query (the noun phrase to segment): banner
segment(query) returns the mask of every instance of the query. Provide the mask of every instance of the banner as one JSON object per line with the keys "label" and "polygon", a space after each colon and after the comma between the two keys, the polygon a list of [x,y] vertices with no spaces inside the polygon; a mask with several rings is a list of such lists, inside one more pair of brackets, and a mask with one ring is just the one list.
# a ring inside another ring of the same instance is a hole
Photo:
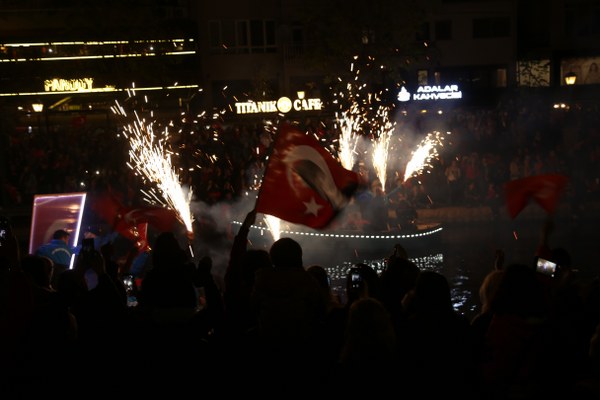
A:
{"label": "banner", "polygon": [[29,253],[34,254],[36,249],[51,240],[53,234],[56,230],[63,229],[70,233],[68,244],[73,248],[77,246],[79,238],[80,229],[86,198],[86,193],[82,192],[75,193],[53,194],[39,194],[34,196],[29,244]]}

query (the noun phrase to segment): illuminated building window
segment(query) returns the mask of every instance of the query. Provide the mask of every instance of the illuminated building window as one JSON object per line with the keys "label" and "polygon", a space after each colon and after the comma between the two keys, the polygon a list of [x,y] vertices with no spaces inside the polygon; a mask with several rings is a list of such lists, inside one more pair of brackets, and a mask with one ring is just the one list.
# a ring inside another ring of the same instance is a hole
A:
{"label": "illuminated building window", "polygon": [[507,87],[507,69],[505,68],[497,68],[496,71],[496,87]]}
{"label": "illuminated building window", "polygon": [[428,71],[423,69],[422,70],[418,70],[417,75],[417,80],[419,85],[428,85]]}
{"label": "illuminated building window", "polygon": [[530,60],[518,61],[516,70],[517,76],[517,85],[527,87],[546,87],[550,86],[550,60],[546,59],[542,60]]}

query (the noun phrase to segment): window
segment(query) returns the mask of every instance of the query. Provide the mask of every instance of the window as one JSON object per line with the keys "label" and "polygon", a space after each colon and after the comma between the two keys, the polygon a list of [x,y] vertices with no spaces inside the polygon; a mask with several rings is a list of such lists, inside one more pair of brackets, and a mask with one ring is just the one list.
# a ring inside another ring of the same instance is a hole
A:
{"label": "window", "polygon": [[496,87],[507,87],[507,69],[505,68],[497,68],[496,71]]}
{"label": "window", "polygon": [[418,85],[428,85],[428,70],[418,70],[417,73],[417,79]]}
{"label": "window", "polygon": [[566,2],[565,5],[565,13],[564,11],[566,33],[571,37],[582,37],[600,34],[600,1],[596,0],[581,0],[576,2]]}
{"label": "window", "polygon": [[305,37],[304,30],[302,26],[292,26],[290,38],[289,43],[285,47],[285,56],[286,60],[291,60],[296,58],[300,56],[304,53]]}
{"label": "window", "polygon": [[489,38],[508,37],[510,34],[510,19],[507,17],[496,17],[494,18],[477,18],[473,20],[473,38]]}
{"label": "window", "polygon": [[223,33],[222,42],[223,46],[217,46],[222,49],[223,47],[227,48],[231,48],[235,47],[236,43],[235,30],[235,25],[233,21],[223,21],[221,24],[221,28]]}
{"label": "window", "polygon": [[452,20],[441,20],[435,22],[434,29],[435,40],[452,40]]}
{"label": "window", "polygon": [[210,49],[213,54],[233,54],[256,53],[272,53],[277,52],[275,30],[275,22],[270,20],[216,20],[209,22],[209,39]]}
{"label": "window", "polygon": [[238,51],[237,52],[245,53],[248,52],[249,38],[248,39],[249,34],[248,29],[248,21],[242,20],[244,21],[236,21],[236,28],[235,32],[236,38],[235,47]]}
{"label": "window", "polygon": [[517,86],[534,87],[548,87],[550,84],[550,67],[551,63],[549,59],[542,59],[540,60],[522,60],[517,62],[516,75],[517,73]]}
{"label": "window", "polygon": [[421,26],[419,30],[417,31],[416,36],[416,40],[419,41],[426,41],[430,40],[429,25],[430,24],[426,22],[421,25]]}
{"label": "window", "polygon": [[209,46],[212,54],[234,51],[237,42],[236,37],[236,28],[234,20],[214,20],[209,22]]}
{"label": "window", "polygon": [[220,40],[222,36],[221,27],[219,21],[209,21],[208,25],[209,27],[209,47],[212,48],[219,48],[221,45],[221,40]]}

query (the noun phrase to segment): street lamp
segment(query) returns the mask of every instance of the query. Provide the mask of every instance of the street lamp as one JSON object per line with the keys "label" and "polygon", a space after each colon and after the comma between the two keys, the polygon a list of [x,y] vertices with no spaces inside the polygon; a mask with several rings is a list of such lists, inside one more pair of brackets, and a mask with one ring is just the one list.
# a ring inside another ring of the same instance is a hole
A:
{"label": "street lamp", "polygon": [[35,102],[37,103],[32,103],[32,108],[35,113],[37,117],[38,133],[41,133],[41,113],[43,112],[44,108],[44,104],[40,102]]}
{"label": "street lamp", "polygon": [[565,83],[570,86],[575,84],[576,83],[577,75],[573,72],[568,72],[564,77]]}

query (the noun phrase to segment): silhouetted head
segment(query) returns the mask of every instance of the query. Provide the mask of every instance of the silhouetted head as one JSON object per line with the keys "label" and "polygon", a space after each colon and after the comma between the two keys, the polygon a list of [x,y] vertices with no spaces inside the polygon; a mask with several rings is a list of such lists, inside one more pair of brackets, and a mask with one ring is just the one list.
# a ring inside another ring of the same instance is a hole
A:
{"label": "silhouetted head", "polygon": [[249,284],[253,284],[256,271],[262,268],[271,268],[272,266],[271,260],[269,254],[266,250],[260,249],[248,249],[244,254],[242,261],[242,276],[245,282]]}
{"label": "silhouetted head", "polygon": [[345,340],[340,356],[341,363],[352,367],[363,368],[369,365],[384,365],[393,358],[397,348],[397,339],[392,320],[389,313],[379,300],[369,297],[355,300],[350,307],[345,332]]}
{"label": "silhouetted head", "polygon": [[319,265],[311,265],[308,269],[307,267],[307,272],[318,282],[320,287],[325,287],[329,288],[329,280],[327,272],[324,267],[323,267]]}
{"label": "silhouetted head", "polygon": [[69,305],[75,304],[87,291],[86,282],[83,275],[78,271],[74,269],[68,269],[59,275],[57,282],[56,289],[62,299]]}
{"label": "silhouetted head", "polygon": [[512,314],[527,317],[544,315],[547,311],[547,304],[546,289],[537,272],[527,264],[513,263],[506,267],[498,285],[495,295],[491,300],[491,307],[493,312],[500,314]]}
{"label": "silhouetted head", "polygon": [[434,271],[421,271],[416,280],[413,296],[409,304],[410,310],[417,313],[436,314],[444,314],[453,310],[450,287],[446,277],[439,273]]}
{"label": "silhouetted head", "polygon": [[414,288],[417,278],[420,272],[419,267],[412,261],[406,258],[396,257],[392,257],[387,261],[387,266],[380,276],[383,300],[384,304],[388,307],[396,308],[400,306],[402,300],[409,291]]}
{"label": "silhouetted head", "polygon": [[290,238],[281,238],[273,243],[269,252],[273,266],[277,268],[284,267],[303,267],[302,249],[299,243]]}
{"label": "silhouetted head", "polygon": [[21,263],[22,268],[35,285],[45,288],[49,288],[50,286],[53,267],[53,262],[49,258],[35,255],[27,255],[22,258]]}
{"label": "silhouetted head", "polygon": [[363,263],[356,263],[349,271],[347,275],[346,288],[348,298],[347,303],[349,304],[361,297],[370,297],[378,300],[382,299],[380,278],[376,271],[370,265]]}
{"label": "silhouetted head", "polygon": [[158,267],[184,264],[186,261],[186,256],[185,252],[181,247],[175,236],[172,232],[165,231],[158,235],[155,241],[152,253],[153,267]]}
{"label": "silhouetted head", "polygon": [[482,311],[485,312],[491,311],[490,310],[492,300],[495,296],[504,273],[504,270],[497,270],[492,271],[486,275],[479,289],[479,294]]}
{"label": "silhouetted head", "polygon": [[61,229],[54,231],[52,238],[54,239],[63,240],[68,240],[70,233],[65,230]]}

